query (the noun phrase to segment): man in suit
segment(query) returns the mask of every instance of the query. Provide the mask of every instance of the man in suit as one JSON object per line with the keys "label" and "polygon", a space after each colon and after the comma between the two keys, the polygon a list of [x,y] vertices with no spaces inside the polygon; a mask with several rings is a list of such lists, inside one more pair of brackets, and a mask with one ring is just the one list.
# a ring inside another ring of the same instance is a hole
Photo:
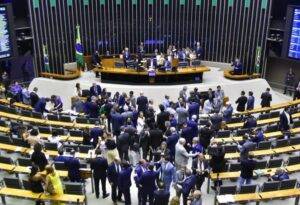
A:
{"label": "man in suit", "polygon": [[181,130],[181,134],[180,137],[185,139],[187,143],[187,144],[186,148],[189,149],[192,144],[193,135],[194,135],[193,131],[191,126],[187,126],[189,125],[186,123],[184,123]]}
{"label": "man in suit", "polygon": [[156,120],[158,128],[164,132],[166,131],[165,122],[169,120],[169,115],[170,115],[169,113],[165,111],[165,109],[164,105],[160,104],[159,106],[160,112],[161,113],[157,114],[157,120]]}
{"label": "man in suit", "polygon": [[211,126],[212,130],[216,131],[216,132],[220,130],[222,125],[223,118],[222,115],[216,112],[210,117]]}
{"label": "man in suit", "polygon": [[185,148],[184,145],[185,147],[186,140],[184,138],[180,138],[177,143],[175,147],[175,166],[178,168],[182,166],[186,166],[188,164],[188,160],[190,157],[194,157],[200,153],[189,154]]}
{"label": "man in suit", "polygon": [[241,75],[243,72],[243,66],[240,60],[241,59],[236,58],[234,62],[233,61],[231,65],[233,68],[233,74],[236,75]]}
{"label": "man in suit", "polygon": [[203,58],[203,50],[199,41],[198,43],[197,41],[195,50],[196,52],[196,56],[198,60],[204,59]]}
{"label": "man in suit", "polygon": [[142,175],[147,169],[147,162],[143,159],[141,159],[137,165],[135,169],[135,174],[134,178],[138,191],[138,204],[141,205],[142,203],[142,188],[140,186],[140,180]]}
{"label": "man in suit", "polygon": [[36,87],[34,87],[32,92],[30,94],[30,98],[31,106],[33,109],[39,100],[39,97],[37,93],[38,92],[38,88]]}
{"label": "man in suit", "polygon": [[186,172],[186,177],[183,181],[183,182],[180,183],[182,187],[181,194],[182,192],[183,200],[183,205],[187,205],[187,200],[191,190],[193,189],[196,184],[196,176],[192,174],[191,170],[187,169]]}
{"label": "man in suit", "polygon": [[143,92],[140,92],[140,96],[137,98],[137,102],[136,103],[138,106],[138,112],[142,111],[144,114],[148,108],[148,99],[146,96],[145,97]]}
{"label": "man in suit", "polygon": [[247,97],[245,95],[245,91],[242,91],[241,94],[241,96],[237,99],[235,103],[237,104],[237,111],[240,112],[244,112],[245,110],[245,106],[247,102]]}
{"label": "man in suit", "polygon": [[191,101],[188,106],[189,118],[191,119],[193,115],[197,116],[197,120],[198,119],[200,106],[199,103],[192,101]]}
{"label": "man in suit", "polygon": [[289,114],[287,106],[286,108],[283,108],[285,109],[281,112],[280,117],[279,127],[281,131],[288,131],[290,128],[290,124],[294,123],[293,122],[292,116]]}
{"label": "man in suit", "polygon": [[172,134],[169,136],[168,137],[166,141],[167,145],[167,147],[170,151],[171,161],[173,161],[175,157],[175,147],[179,139],[179,136],[175,128],[173,127],[171,127],[170,130]]}
{"label": "man in suit", "polygon": [[121,169],[120,160],[119,158],[115,158],[113,162],[108,166],[107,173],[108,180],[111,186],[112,198],[112,200],[114,204],[115,205],[117,204],[117,201],[121,201],[121,198],[122,194],[118,186],[118,180]]}
{"label": "man in suit", "polygon": [[230,102],[228,102],[230,101],[226,102],[225,110],[223,112],[223,118],[226,123],[230,122],[232,117],[233,109],[233,108]]}
{"label": "man in suit", "polygon": [[178,118],[178,125],[180,126],[184,125],[182,124],[188,121],[187,120],[189,116],[188,110],[185,108],[185,104],[184,102],[180,102],[179,106],[176,110],[176,111]]}
{"label": "man in suit", "polygon": [[108,163],[106,159],[101,155],[101,151],[100,149],[96,149],[95,152],[96,157],[91,161],[91,169],[93,173],[94,180],[95,186],[95,192],[97,200],[99,197],[99,182],[101,179],[102,193],[103,193],[102,196],[103,199],[109,196],[109,195],[106,191],[106,179],[107,175]]}
{"label": "man in suit", "polygon": [[158,179],[159,173],[158,171],[154,171],[154,164],[150,163],[148,167],[148,170],[144,172],[141,176],[140,181],[139,179],[141,189],[142,191],[142,205],[146,205],[147,201],[148,198],[149,200],[149,204],[152,205],[153,205],[153,203],[154,191],[157,189],[156,184],[156,180]]}
{"label": "man in suit", "polygon": [[208,147],[210,143],[210,141],[212,137],[214,132],[211,128],[211,124],[209,123],[208,122],[205,126],[200,129],[199,135],[200,140],[199,140],[201,144],[204,147],[205,151]]}
{"label": "man in suit", "polygon": [[267,88],[265,92],[263,94],[262,92],[261,99],[261,106],[264,107],[270,107],[270,104],[272,100],[272,95],[270,93],[270,88]]}
{"label": "man in suit", "polygon": [[281,168],[277,168],[275,174],[269,177],[269,180],[277,181],[281,181],[284,180],[289,179],[289,175],[288,174],[285,170],[286,169]]}
{"label": "man in suit", "polygon": [[68,176],[71,182],[79,182],[81,181],[80,172],[80,161],[75,156],[75,150],[71,150],[70,155],[71,153],[71,157],[66,161],[65,162],[65,166],[67,167],[68,171]]}
{"label": "man in suit", "polygon": [[99,122],[98,121],[94,124],[96,125],[90,130],[90,139],[92,140],[92,144],[94,147],[95,149],[97,145],[99,140],[100,139],[98,138],[103,136],[103,131],[100,126]]}
{"label": "man in suit", "polygon": [[114,136],[118,136],[119,135],[121,130],[121,126],[125,125],[124,124],[125,119],[124,118],[118,111],[112,110],[110,114],[110,116],[112,127],[113,134]]}
{"label": "man in suit", "polygon": [[256,119],[253,115],[249,114],[246,119],[244,123],[243,128],[249,129],[254,128],[257,126],[257,121]]}
{"label": "man in suit", "polygon": [[152,158],[152,150],[155,150],[160,146],[163,139],[163,134],[162,130],[161,130],[155,125],[154,129],[149,130],[149,141],[151,153],[151,160]]}
{"label": "man in suit", "polygon": [[190,205],[202,205],[201,191],[199,190],[195,190],[193,194],[193,198]]}
{"label": "man in suit", "polygon": [[126,159],[124,160],[129,160],[129,158],[128,154],[130,142],[130,138],[129,134],[125,132],[125,127],[122,127],[121,130],[121,132],[117,139],[117,145],[119,153],[121,160]]}
{"label": "man in suit", "polygon": [[243,160],[248,158],[249,156],[249,152],[255,148],[256,147],[256,143],[252,142],[249,137],[249,134],[245,134],[243,137],[243,141],[241,142],[241,146],[239,143],[238,148],[240,151],[240,160]]}
{"label": "man in suit", "polygon": [[255,97],[253,96],[253,92],[251,91],[249,91],[248,96],[249,94],[247,101],[247,110],[253,110],[254,109]]}
{"label": "man in suit", "polygon": [[96,102],[96,97],[94,96],[91,97],[91,102],[87,102],[86,105],[86,114],[91,118],[98,118],[99,116],[99,107],[97,103]]}
{"label": "man in suit", "polygon": [[194,175],[196,175],[196,188],[199,190],[201,190],[202,185],[206,177],[208,177],[209,170],[208,169],[208,163],[205,159],[204,155],[200,153],[197,158],[194,159],[192,163],[192,170]]}
{"label": "man in suit", "polygon": [[122,164],[122,168],[119,174],[118,181],[118,185],[119,189],[122,193],[124,195],[125,201],[125,205],[131,205],[131,203],[130,188],[132,184],[131,181],[131,177],[132,169],[130,165],[127,161],[123,161]]}
{"label": "man in suit", "polygon": [[144,47],[144,43],[142,42],[140,42],[140,44],[137,49],[137,52],[139,61],[141,61],[144,57],[145,51]]}
{"label": "man in suit", "polygon": [[34,108],[34,111],[37,112],[42,113],[47,112],[47,113],[49,112],[46,108],[47,101],[48,103],[50,100],[49,98],[45,98],[43,97],[39,99]]}
{"label": "man in suit", "polygon": [[101,86],[96,84],[97,83],[93,83],[93,84],[90,88],[90,95],[93,96],[97,96],[101,95]]}
{"label": "man in suit", "polygon": [[154,191],[154,205],[165,205],[169,204],[169,202],[170,192],[166,190],[163,182],[159,182],[158,185],[158,189]]}
{"label": "man in suit", "polygon": [[173,182],[174,184],[176,181],[176,169],[174,165],[170,162],[170,157],[168,156],[163,156],[162,159],[160,173],[160,179],[164,184],[165,190],[168,192],[170,192],[171,183]]}
{"label": "man in suit", "polygon": [[256,161],[254,160],[252,155],[249,155],[249,158],[248,158],[241,160],[241,172],[240,176],[238,180],[238,189],[240,189],[242,185],[247,184],[251,184],[251,181],[253,177],[253,172],[255,168],[256,164]]}

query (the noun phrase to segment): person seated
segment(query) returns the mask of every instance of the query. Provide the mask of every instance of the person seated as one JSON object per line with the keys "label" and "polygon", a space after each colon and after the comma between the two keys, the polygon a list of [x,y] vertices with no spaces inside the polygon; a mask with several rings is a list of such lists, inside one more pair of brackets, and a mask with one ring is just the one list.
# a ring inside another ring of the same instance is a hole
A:
{"label": "person seated", "polygon": [[56,112],[54,111],[61,112],[63,109],[63,105],[62,101],[60,97],[56,95],[52,95],[51,97],[51,101],[54,106],[51,111],[52,111]]}
{"label": "person seated", "polygon": [[256,127],[255,134],[251,139],[252,139],[252,142],[257,143],[258,146],[259,142],[264,141],[264,135],[263,131],[261,127],[258,127],[257,129]]}
{"label": "person seated", "polygon": [[32,104],[30,102],[30,90],[29,92],[28,87],[24,86],[21,93],[22,93],[22,102],[27,105],[28,105]]}
{"label": "person seated", "polygon": [[137,49],[137,52],[139,61],[141,61],[144,57],[145,51],[144,47],[144,43],[142,42],[140,42],[140,44]]}
{"label": "person seated", "polygon": [[55,162],[65,162],[70,158],[68,156],[64,156],[64,150],[62,149],[58,149],[58,157],[57,155],[54,159]]}
{"label": "person seated", "polygon": [[231,65],[233,68],[233,75],[241,75],[243,71],[243,66],[240,60],[241,59],[236,58],[234,62],[233,61]]}
{"label": "person seated", "polygon": [[43,97],[39,99],[34,108],[34,111],[37,112],[42,113],[46,112],[49,113],[49,110],[46,109],[46,105],[48,101],[49,103],[50,99],[48,98],[43,98]]}
{"label": "person seated", "polygon": [[10,88],[10,92],[13,96],[14,99],[18,102],[20,102],[22,97],[22,87],[16,80],[15,82]]}
{"label": "person seated", "polygon": [[253,115],[249,114],[247,115],[249,116],[247,116],[243,126],[243,128],[249,129],[254,128],[257,126],[257,121],[255,117]]}
{"label": "person seated", "polygon": [[182,61],[186,61],[186,56],[187,58],[186,53],[184,48],[181,50],[179,50],[178,55],[179,60]]}
{"label": "person seated", "polygon": [[125,67],[127,68],[127,63],[130,59],[130,54],[128,46],[127,48],[126,46],[122,54],[124,62]]}
{"label": "person seated", "polygon": [[49,137],[48,140],[50,143],[54,143],[57,144],[57,149],[60,150],[58,149],[62,148],[63,144],[61,143],[61,139],[57,132],[57,131],[54,130],[52,133],[52,136]]}
{"label": "person seated", "polygon": [[163,70],[164,69],[166,71],[171,71],[171,63],[167,58],[164,62]]}
{"label": "person seated", "polygon": [[97,96],[101,95],[101,86],[96,84],[97,83],[93,83],[91,87],[90,88],[90,95],[93,96]]}
{"label": "person seated", "polygon": [[274,175],[270,175],[270,178],[269,176],[268,181],[283,181],[281,180],[289,179],[289,175],[288,174],[285,170],[286,169],[281,168],[277,168],[275,173]]}
{"label": "person seated", "polygon": [[161,54],[156,56],[157,67],[159,68],[164,66],[164,59],[165,61],[164,56],[162,52]]}

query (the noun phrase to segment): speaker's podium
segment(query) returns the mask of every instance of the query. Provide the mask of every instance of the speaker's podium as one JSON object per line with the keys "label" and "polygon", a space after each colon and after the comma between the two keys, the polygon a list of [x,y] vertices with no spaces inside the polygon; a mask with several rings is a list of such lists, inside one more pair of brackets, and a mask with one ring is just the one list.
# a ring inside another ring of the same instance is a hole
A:
{"label": "speaker's podium", "polygon": [[150,84],[154,84],[155,83],[156,71],[154,70],[149,70],[148,73],[149,78],[149,82]]}

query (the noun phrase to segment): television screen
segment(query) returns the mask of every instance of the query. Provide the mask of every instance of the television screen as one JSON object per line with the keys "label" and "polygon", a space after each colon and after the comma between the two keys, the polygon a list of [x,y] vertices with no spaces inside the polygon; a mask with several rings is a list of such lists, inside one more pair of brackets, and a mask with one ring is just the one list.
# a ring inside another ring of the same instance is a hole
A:
{"label": "television screen", "polygon": [[293,13],[293,17],[292,22],[290,39],[289,44],[288,53],[288,57],[298,59],[300,59],[300,8],[295,8]]}
{"label": "television screen", "polygon": [[14,34],[11,21],[12,16],[10,12],[11,12],[11,8],[7,5],[0,5],[0,59],[9,58],[14,56],[14,44],[13,42],[15,38],[14,39]]}

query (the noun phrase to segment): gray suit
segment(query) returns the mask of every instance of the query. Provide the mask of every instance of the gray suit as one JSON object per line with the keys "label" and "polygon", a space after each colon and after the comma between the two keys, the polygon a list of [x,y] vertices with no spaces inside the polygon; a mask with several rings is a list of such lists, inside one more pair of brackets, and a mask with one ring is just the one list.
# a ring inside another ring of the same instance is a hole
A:
{"label": "gray suit", "polygon": [[186,109],[182,107],[178,107],[176,110],[178,117],[178,124],[181,125],[186,122],[187,122],[187,118],[189,117],[189,113],[188,113],[187,109]]}
{"label": "gray suit", "polygon": [[189,154],[184,147],[185,146],[182,146],[179,142],[176,144],[175,151],[175,164],[177,168],[177,169],[181,167],[182,166],[187,166],[188,162],[188,159],[191,157],[193,157],[197,154]]}

